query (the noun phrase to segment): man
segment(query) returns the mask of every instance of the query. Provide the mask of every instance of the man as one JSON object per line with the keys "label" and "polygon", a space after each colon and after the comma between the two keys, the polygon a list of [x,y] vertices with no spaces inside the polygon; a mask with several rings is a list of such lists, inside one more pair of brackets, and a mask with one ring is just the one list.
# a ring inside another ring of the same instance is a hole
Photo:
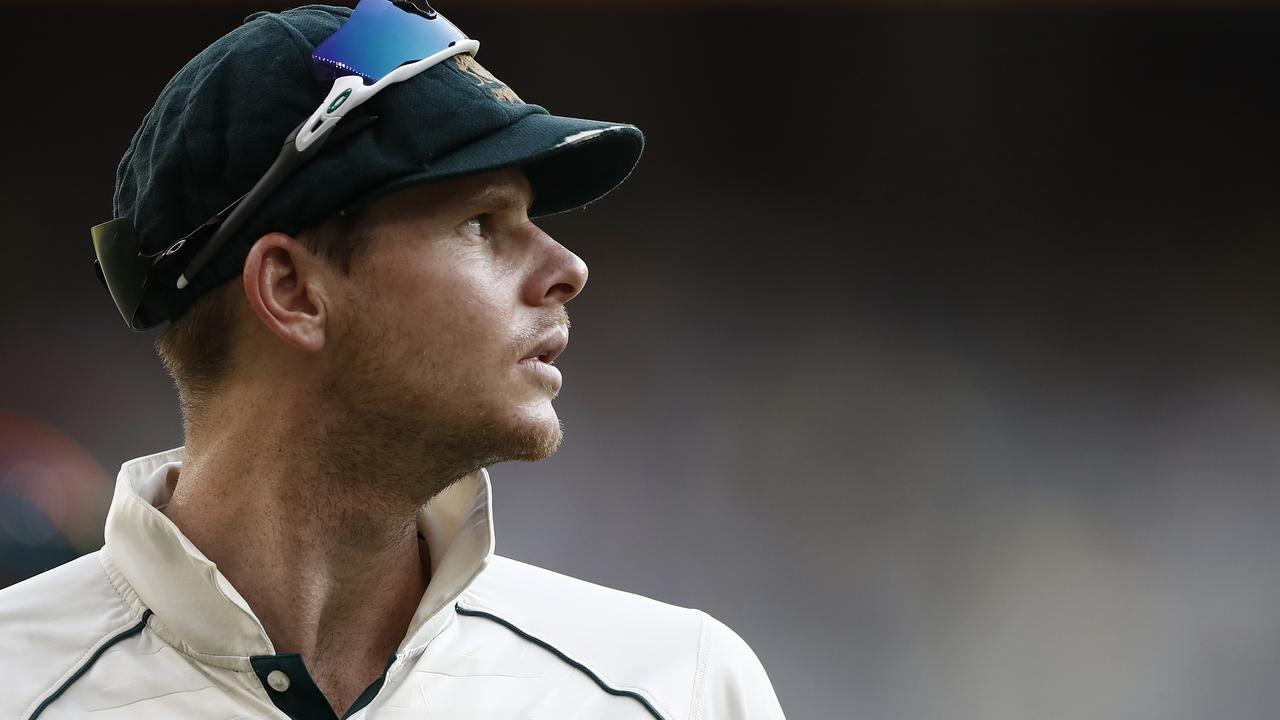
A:
{"label": "man", "polygon": [[782,718],[770,682],[755,655],[735,633],[704,613],[591,584],[495,555],[487,466],[506,460],[538,460],[556,451],[562,430],[553,405],[562,377],[552,363],[568,343],[567,305],[587,282],[587,265],[531,222],[530,217],[581,207],[621,183],[639,158],[643,138],[634,126],[554,117],[522,100],[474,60],[475,44],[423,3],[364,0],[356,11],[318,6],[255,15],[193,59],[165,88],[135,136],[118,170],[114,221],[94,230],[103,279],[127,322],[136,329],[169,323],[156,345],[180,392],[186,445],[123,464],[109,515],[104,549],[0,592],[0,718],[665,718]]}

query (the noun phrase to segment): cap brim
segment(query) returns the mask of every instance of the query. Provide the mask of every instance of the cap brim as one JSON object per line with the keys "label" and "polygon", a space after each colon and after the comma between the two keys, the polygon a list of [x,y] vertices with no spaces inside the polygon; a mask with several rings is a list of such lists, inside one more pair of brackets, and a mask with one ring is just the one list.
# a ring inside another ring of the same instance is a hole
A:
{"label": "cap brim", "polygon": [[424,170],[399,177],[366,193],[352,203],[352,207],[363,206],[389,194],[423,183],[512,167],[523,167],[534,191],[534,202],[529,214],[535,218],[579,208],[598,200],[623,182],[635,167],[643,150],[644,138],[640,130],[632,125],[534,113],[527,115],[508,126],[424,165]]}

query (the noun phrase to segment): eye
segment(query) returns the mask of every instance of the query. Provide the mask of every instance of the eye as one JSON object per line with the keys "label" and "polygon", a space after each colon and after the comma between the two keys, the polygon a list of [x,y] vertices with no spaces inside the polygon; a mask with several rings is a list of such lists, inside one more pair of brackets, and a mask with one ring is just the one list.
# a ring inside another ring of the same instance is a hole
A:
{"label": "eye", "polygon": [[483,235],[483,216],[477,216],[465,221],[460,227],[465,234],[479,235]]}

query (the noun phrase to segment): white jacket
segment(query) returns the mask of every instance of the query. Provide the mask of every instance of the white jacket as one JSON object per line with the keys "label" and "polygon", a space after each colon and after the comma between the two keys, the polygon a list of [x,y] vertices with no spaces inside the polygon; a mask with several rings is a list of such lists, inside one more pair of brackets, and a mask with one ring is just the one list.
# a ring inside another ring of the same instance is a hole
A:
{"label": "white jacket", "polygon": [[[418,523],[429,549],[432,577],[410,626],[381,679],[368,688],[346,717],[364,720],[564,720],[570,719],[778,720],[784,717],[763,667],[740,636],[707,614],[585,582],[494,554],[491,486],[483,469],[455,484],[422,509]],[[217,568],[164,515],[167,476],[180,469],[183,447],[130,461],[121,468],[105,530],[104,548],[0,592],[0,720],[92,718],[99,720],[334,718],[297,654],[277,654],[253,611]]]}

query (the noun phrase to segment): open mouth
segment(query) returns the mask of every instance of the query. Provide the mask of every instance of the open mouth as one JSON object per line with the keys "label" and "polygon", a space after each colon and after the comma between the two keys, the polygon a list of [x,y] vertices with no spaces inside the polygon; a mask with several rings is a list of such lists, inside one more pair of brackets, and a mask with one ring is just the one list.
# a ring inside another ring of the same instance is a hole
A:
{"label": "open mouth", "polygon": [[568,338],[567,328],[557,328],[540,340],[530,353],[523,358],[522,362],[526,360],[534,360],[551,365],[567,346]]}

